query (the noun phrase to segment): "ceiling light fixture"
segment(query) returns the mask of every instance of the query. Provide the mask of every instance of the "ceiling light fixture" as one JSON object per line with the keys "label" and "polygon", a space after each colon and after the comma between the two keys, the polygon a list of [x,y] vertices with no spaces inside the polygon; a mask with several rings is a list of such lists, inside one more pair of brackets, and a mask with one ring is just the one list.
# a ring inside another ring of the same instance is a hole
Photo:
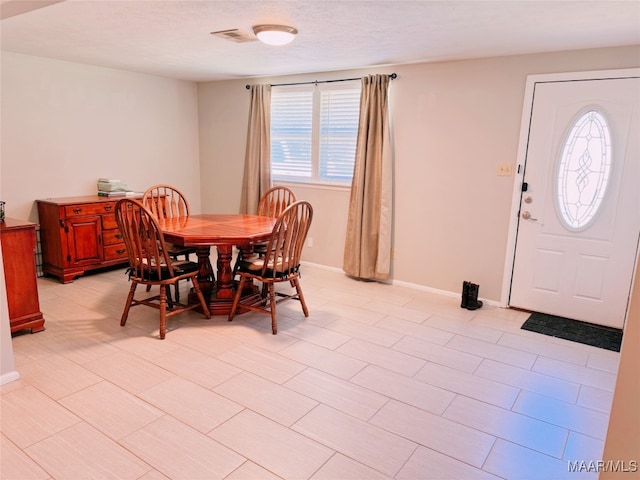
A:
{"label": "ceiling light fixture", "polygon": [[278,46],[288,44],[294,39],[298,32],[297,29],[289,26],[277,25],[257,25],[253,27],[253,31],[259,40],[266,44]]}

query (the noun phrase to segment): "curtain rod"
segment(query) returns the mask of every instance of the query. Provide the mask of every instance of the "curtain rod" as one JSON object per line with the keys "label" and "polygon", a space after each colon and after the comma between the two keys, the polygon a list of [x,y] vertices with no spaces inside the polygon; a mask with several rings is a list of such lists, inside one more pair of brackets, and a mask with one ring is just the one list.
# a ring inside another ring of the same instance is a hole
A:
{"label": "curtain rod", "polygon": [[[271,84],[271,86],[283,86],[302,85],[324,83],[331,83],[348,81],[352,81],[361,80],[361,76],[356,78],[339,79],[331,80],[315,81],[299,82],[289,83],[275,84]],[[392,73],[388,75],[390,79],[393,80],[397,78],[397,73]],[[250,89],[251,85],[247,84],[245,89]]]}

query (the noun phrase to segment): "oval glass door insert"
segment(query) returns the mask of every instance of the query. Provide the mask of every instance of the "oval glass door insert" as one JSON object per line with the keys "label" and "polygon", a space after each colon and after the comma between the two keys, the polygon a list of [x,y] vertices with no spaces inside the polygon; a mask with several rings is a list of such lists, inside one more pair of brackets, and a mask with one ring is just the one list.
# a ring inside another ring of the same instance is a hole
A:
{"label": "oval glass door insert", "polygon": [[564,143],[558,165],[555,187],[556,193],[556,203],[560,219],[566,228],[575,231],[582,230],[588,227],[595,217],[604,199],[610,175],[612,160],[612,153],[609,127],[605,118],[601,113],[595,110],[590,110],[577,118],[570,128]]}

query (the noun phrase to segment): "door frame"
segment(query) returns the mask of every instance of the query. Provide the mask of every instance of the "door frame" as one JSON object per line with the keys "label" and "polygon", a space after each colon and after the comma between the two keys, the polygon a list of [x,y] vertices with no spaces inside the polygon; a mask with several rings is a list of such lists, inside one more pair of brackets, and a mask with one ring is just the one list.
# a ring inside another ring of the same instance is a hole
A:
{"label": "door frame", "polygon": [[[526,83],[516,164],[513,187],[505,262],[504,266],[503,281],[500,306],[507,309],[509,305],[516,251],[516,245],[520,215],[520,209],[522,193],[522,186],[528,147],[529,133],[532,117],[536,84],[540,83],[604,79],[618,79],[632,77],[640,77],[640,68],[607,70],[528,75]],[[638,265],[637,260],[632,278],[632,287]],[[628,313],[628,307],[625,316],[625,326]]]}

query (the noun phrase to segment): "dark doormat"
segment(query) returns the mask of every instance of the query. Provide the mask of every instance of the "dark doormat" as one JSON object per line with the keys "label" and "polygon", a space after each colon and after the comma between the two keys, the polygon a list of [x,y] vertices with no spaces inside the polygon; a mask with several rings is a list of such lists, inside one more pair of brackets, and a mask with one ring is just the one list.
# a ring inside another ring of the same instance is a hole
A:
{"label": "dark doormat", "polygon": [[530,316],[524,323],[521,328],[526,330],[581,343],[601,348],[619,352],[622,339],[622,330],[561,317],[541,313],[533,312]]}

